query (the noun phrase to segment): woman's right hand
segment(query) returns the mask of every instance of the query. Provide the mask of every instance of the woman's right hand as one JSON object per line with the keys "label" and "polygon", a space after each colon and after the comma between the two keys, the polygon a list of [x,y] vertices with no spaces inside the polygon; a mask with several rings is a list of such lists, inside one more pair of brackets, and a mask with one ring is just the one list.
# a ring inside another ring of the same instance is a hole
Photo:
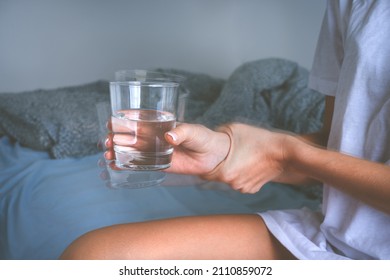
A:
{"label": "woman's right hand", "polygon": [[[166,141],[174,147],[172,158],[171,167],[170,167],[164,171],[173,173],[199,175],[202,176],[211,172],[225,159],[229,151],[230,145],[230,138],[226,133],[214,131],[209,129],[201,125],[195,124],[179,123],[177,127],[166,133],[165,136]],[[105,143],[107,149],[104,156],[107,160],[111,161],[115,160],[115,153],[113,149],[113,142],[114,134],[110,132],[107,136]],[[112,162],[109,167],[116,169],[114,162]],[[107,126],[110,131],[112,131],[110,122]],[[120,140],[126,142],[125,138]],[[127,140],[131,142],[132,138]],[[122,135],[121,137],[127,137]]]}

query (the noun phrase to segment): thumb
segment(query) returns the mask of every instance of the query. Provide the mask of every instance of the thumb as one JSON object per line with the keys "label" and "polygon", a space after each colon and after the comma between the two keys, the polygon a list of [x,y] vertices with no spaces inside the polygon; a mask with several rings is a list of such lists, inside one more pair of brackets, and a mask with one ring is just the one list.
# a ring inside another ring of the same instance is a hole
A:
{"label": "thumb", "polygon": [[195,147],[199,145],[203,145],[211,135],[210,136],[211,131],[207,128],[201,125],[195,124],[191,124],[181,123],[175,128],[165,134],[165,138],[169,144],[176,146],[179,145],[183,145],[189,147]]}

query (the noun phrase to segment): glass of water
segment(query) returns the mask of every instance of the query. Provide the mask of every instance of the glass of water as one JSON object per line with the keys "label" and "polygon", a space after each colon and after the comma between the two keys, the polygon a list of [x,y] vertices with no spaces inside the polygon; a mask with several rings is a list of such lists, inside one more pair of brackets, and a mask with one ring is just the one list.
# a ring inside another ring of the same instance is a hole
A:
{"label": "glass of water", "polygon": [[124,70],[116,72],[116,80],[110,83],[111,112],[111,128],[113,135],[113,142],[116,159],[115,163],[118,168],[137,171],[149,171],[165,169],[170,166],[173,149],[171,145],[166,141],[164,135],[176,126],[178,103],[179,96],[178,89],[182,78],[178,76],[143,70]]}

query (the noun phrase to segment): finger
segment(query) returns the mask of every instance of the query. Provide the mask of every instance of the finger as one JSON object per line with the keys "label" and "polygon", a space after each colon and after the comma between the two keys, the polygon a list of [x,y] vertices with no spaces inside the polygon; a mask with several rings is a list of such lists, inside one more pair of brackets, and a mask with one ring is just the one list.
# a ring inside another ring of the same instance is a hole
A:
{"label": "finger", "polygon": [[115,154],[113,150],[107,150],[104,154],[105,159],[108,160],[114,160],[115,158]]}
{"label": "finger", "polygon": [[129,169],[118,167],[115,162],[116,161],[112,161],[106,166],[110,169],[116,171],[128,170]]}
{"label": "finger", "polygon": [[170,131],[166,133],[165,132],[164,138],[165,136],[165,139],[169,144],[174,145],[178,145],[178,136],[175,131]]}
{"label": "finger", "polygon": [[106,128],[110,131],[112,131],[112,123],[111,118],[107,121],[106,126]]}
{"label": "finger", "polygon": [[113,146],[113,135],[112,133],[108,133],[104,143],[106,148],[111,149]]}
{"label": "finger", "polygon": [[176,132],[178,129],[178,127],[184,124],[185,125],[184,123],[180,122],[177,121],[175,127],[171,130],[165,133],[164,136],[165,140],[171,145],[179,145],[178,140],[178,136]]}
{"label": "finger", "polygon": [[134,133],[137,129],[137,123],[133,121],[130,121],[130,119],[126,118],[125,117],[126,116],[125,111],[122,114],[124,115],[124,118],[118,118],[112,117],[110,121],[108,121],[107,126],[109,130],[115,133]]}
{"label": "finger", "polygon": [[114,146],[114,144],[126,147],[132,147],[138,149],[144,150],[147,149],[152,150],[156,148],[156,142],[160,141],[159,140],[155,135],[142,135],[124,134],[120,134],[108,133],[105,142],[105,147],[108,149],[112,149]]}
{"label": "finger", "polygon": [[132,146],[137,142],[137,138],[135,135],[127,134],[114,134],[112,138],[112,143],[115,143],[115,145],[126,146]]}

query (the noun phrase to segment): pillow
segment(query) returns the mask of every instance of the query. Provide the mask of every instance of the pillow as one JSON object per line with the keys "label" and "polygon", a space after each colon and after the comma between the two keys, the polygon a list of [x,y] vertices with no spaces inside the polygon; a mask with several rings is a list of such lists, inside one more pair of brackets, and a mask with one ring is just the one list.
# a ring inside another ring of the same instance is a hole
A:
{"label": "pillow", "polygon": [[99,135],[99,125],[97,113],[96,104],[103,102],[109,102],[109,89],[108,82],[104,81],[99,81],[79,86],[67,87],[49,90],[37,90],[28,92],[16,93],[8,93],[0,94],[0,134],[6,135],[12,139],[17,141],[22,145],[38,150],[44,150],[48,151],[52,158],[80,157],[93,154],[98,152],[97,143]]}

